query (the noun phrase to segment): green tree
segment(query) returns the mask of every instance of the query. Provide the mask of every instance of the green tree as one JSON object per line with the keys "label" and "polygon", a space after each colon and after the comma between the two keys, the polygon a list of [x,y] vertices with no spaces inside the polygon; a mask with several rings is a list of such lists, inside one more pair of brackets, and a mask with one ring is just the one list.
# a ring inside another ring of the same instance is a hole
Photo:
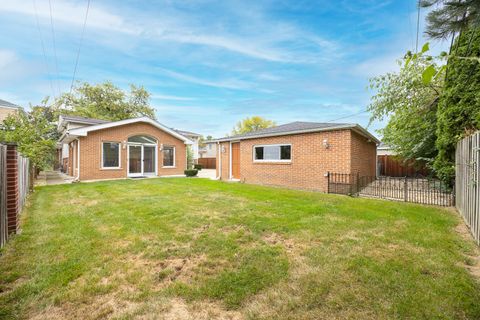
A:
{"label": "green tree", "polygon": [[21,112],[8,116],[4,123],[4,128],[0,132],[0,139],[4,141],[17,143],[19,152],[30,159],[31,163],[38,169],[45,169],[53,164],[56,146],[56,142],[58,138],[55,124],[52,120],[54,112],[46,104],[48,100],[44,100],[42,106],[32,106],[30,112]]}
{"label": "green tree", "polygon": [[251,116],[253,117],[248,117],[238,122],[232,131],[232,135],[243,134],[249,132],[255,131],[275,126],[275,122],[264,118],[259,116]]}
{"label": "green tree", "polygon": [[460,33],[468,27],[474,28],[480,26],[480,1],[476,0],[420,0],[420,7],[435,7],[427,16],[427,26],[426,33],[430,38],[437,39],[445,39],[450,36],[453,36]]}
{"label": "green tree", "polygon": [[447,66],[448,78],[446,79],[445,88],[439,103],[437,117],[438,117],[436,146],[438,150],[438,155],[435,161],[434,166],[440,177],[447,181],[452,179],[455,173],[455,148],[458,140],[480,128],[480,28],[470,29],[462,33],[457,37],[455,45],[456,54],[449,57]]}
{"label": "green tree", "polygon": [[388,122],[385,128],[378,131],[382,136],[382,140],[393,148],[398,156],[406,160],[412,159],[426,163],[431,164],[438,152],[435,147],[436,135],[436,114],[439,97],[442,91],[444,76],[444,69],[439,58],[434,58],[427,55],[428,45],[427,43],[418,54],[407,53],[404,58],[398,61],[400,68],[399,72],[391,73],[372,78],[370,82],[370,88],[376,91],[368,108],[372,115],[371,120],[382,120],[388,118]]}
{"label": "green tree", "polygon": [[93,85],[85,82],[75,87],[72,93],[67,93],[61,96],[55,103],[55,109],[61,113],[114,121],[143,116],[147,116],[153,119],[155,118],[154,110],[149,104],[150,94],[141,86],[130,85],[130,93],[125,92],[108,81],[107,82]]}

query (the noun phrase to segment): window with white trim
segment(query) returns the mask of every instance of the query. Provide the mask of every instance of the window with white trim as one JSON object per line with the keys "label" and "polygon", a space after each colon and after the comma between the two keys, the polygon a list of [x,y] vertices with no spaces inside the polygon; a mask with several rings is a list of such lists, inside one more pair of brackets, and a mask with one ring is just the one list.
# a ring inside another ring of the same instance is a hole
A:
{"label": "window with white trim", "polygon": [[257,162],[266,161],[274,162],[276,161],[283,162],[287,162],[291,161],[291,145],[287,144],[283,145],[266,145],[254,146],[254,161],[259,161]]}
{"label": "window with white trim", "polygon": [[174,167],[175,165],[175,147],[171,146],[164,146],[163,149],[163,167]]}
{"label": "window with white trim", "polygon": [[120,166],[120,143],[118,142],[103,142],[102,145],[102,168],[119,168]]}

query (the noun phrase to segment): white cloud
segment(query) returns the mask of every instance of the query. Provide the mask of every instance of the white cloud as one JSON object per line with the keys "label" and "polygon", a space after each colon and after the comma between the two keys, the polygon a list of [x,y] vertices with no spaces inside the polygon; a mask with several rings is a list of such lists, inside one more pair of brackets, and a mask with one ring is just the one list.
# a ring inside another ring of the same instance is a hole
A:
{"label": "white cloud", "polygon": [[[321,52],[336,49],[337,45],[333,42],[299,29],[295,25],[272,21],[260,14],[256,14],[246,27],[230,32],[225,31],[223,27],[214,28],[209,24],[195,16],[174,15],[167,12],[156,14],[155,18],[144,17],[130,18],[135,15],[131,13],[124,16],[120,15],[110,8],[100,6],[94,2],[90,6],[87,24],[87,28],[108,31],[113,31],[121,34],[145,38],[151,41],[167,41],[182,44],[188,44],[206,46],[225,50],[258,59],[275,62],[310,63],[322,61],[326,55],[317,53],[313,55],[306,50],[302,50],[302,47],[311,49],[312,44]],[[67,24],[79,27],[83,26],[86,3],[63,0],[52,2],[53,19],[56,24]],[[4,0],[0,2],[0,12],[34,16],[36,13],[42,23],[50,23],[50,14],[48,1],[36,0],[36,11],[33,3],[29,1]],[[288,42],[295,42],[297,49],[292,51],[281,46]]]}
{"label": "white cloud", "polygon": [[8,67],[15,63],[18,59],[15,53],[16,52],[14,52],[10,50],[0,49],[0,69],[4,70],[3,69]]}
{"label": "white cloud", "polygon": [[[93,0],[89,10],[88,21],[88,27],[121,32],[131,34],[138,34],[140,29],[127,23],[122,17],[112,14],[98,6]],[[48,1],[42,0],[35,0],[35,2],[28,1],[8,0],[2,0],[0,3],[0,12],[14,13],[33,16],[37,14],[40,20],[48,20],[50,23],[50,13]],[[60,22],[79,26],[83,26],[86,9],[86,2],[76,3],[64,1],[52,1],[52,10],[54,22]]]}
{"label": "white cloud", "polygon": [[250,83],[240,80],[235,79],[211,80],[204,79],[181,73],[166,69],[162,68],[157,68],[166,75],[175,79],[192,83],[213,87],[231,89],[239,90],[244,89],[248,89],[252,87]]}
{"label": "white cloud", "polygon": [[186,101],[196,100],[194,99],[196,98],[189,97],[177,96],[173,95],[159,94],[152,94],[151,97],[152,99],[167,100]]}

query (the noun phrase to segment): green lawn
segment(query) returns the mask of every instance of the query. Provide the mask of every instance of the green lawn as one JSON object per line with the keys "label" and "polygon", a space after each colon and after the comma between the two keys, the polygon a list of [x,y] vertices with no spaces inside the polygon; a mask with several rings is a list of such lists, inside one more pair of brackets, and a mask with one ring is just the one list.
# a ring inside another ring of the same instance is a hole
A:
{"label": "green lawn", "polygon": [[461,219],[451,210],[403,203],[364,199],[196,179],[172,178],[89,183],[43,187],[36,189],[23,216],[22,233],[7,245],[0,258],[0,318],[66,319],[71,318],[94,319],[108,318],[119,319],[141,318],[146,319],[414,319],[480,319],[480,284],[466,269],[476,262],[472,257],[476,251],[473,242],[464,239],[455,230]]}

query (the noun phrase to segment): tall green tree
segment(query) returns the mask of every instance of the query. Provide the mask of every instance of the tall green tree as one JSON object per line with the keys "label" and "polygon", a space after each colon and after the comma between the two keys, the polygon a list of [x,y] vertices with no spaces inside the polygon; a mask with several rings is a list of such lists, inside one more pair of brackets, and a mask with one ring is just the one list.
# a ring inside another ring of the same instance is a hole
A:
{"label": "tall green tree", "polygon": [[448,180],[452,179],[455,173],[455,148],[458,140],[480,129],[480,28],[470,28],[462,33],[458,36],[454,45],[456,54],[449,57],[447,67],[448,78],[446,79],[445,88],[439,102],[437,115],[438,119],[436,132],[438,137],[436,142],[436,146],[438,150],[438,155],[433,166],[437,172],[444,180]]}
{"label": "tall green tree", "polygon": [[420,0],[420,6],[426,8],[435,7],[427,16],[427,28],[425,32],[430,38],[437,39],[445,39],[456,34],[460,33],[467,28],[475,28],[480,26],[480,0]]}
{"label": "tall green tree", "polygon": [[432,163],[437,154],[435,146],[436,136],[436,116],[438,101],[442,91],[444,76],[444,68],[440,58],[434,58],[428,55],[428,44],[426,44],[418,54],[408,53],[398,61],[400,67],[399,71],[372,78],[370,82],[370,88],[376,92],[372,97],[368,109],[371,113],[371,121],[389,119],[384,129],[379,130],[383,141],[392,147],[398,156],[406,160],[414,159],[428,164]]}
{"label": "tall green tree", "polygon": [[251,116],[253,117],[248,117],[238,122],[234,128],[233,129],[231,134],[233,135],[242,134],[249,132],[255,131],[271,127],[276,125],[274,121],[269,120],[259,116]]}
{"label": "tall green tree", "polygon": [[103,83],[97,84],[82,83],[75,87],[72,93],[67,93],[63,95],[55,101],[55,108],[61,113],[72,114],[92,118],[114,121],[143,116],[147,116],[154,119],[155,115],[154,109],[149,104],[150,94],[141,86],[130,85],[130,92],[125,92],[108,81]]}

